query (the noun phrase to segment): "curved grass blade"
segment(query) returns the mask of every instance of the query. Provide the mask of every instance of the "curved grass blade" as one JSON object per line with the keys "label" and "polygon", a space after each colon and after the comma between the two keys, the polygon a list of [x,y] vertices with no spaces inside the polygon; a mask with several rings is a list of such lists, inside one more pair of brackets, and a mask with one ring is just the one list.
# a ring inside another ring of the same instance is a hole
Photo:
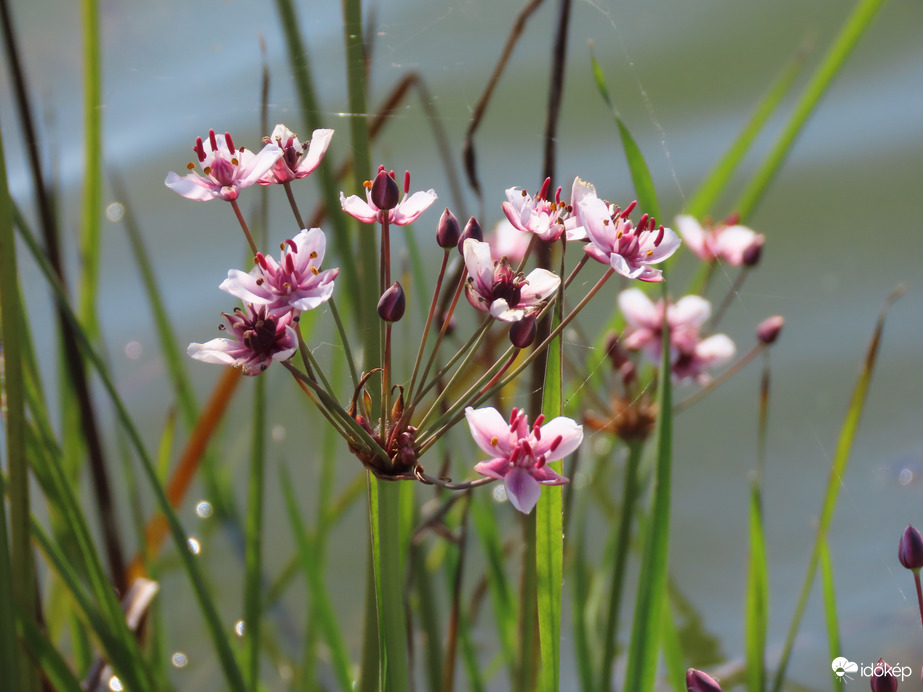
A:
{"label": "curved grass blade", "polygon": [[731,178],[743,160],[755,140],[782,103],[804,65],[808,51],[807,41],[788,62],[752,115],[750,119],[724,155],[690,198],[686,206],[686,213],[699,219],[713,212],[713,208],[719,197],[726,188]]}
{"label": "curved grass blade", "polygon": [[[32,657],[38,664],[39,668],[53,686],[54,692],[85,692],[64,659],[31,619],[27,616],[17,606],[16,614],[21,630],[23,639]],[[3,689],[20,689],[20,688],[5,688]]]}
{"label": "curved grass blade", "polygon": [[765,193],[793,146],[795,141],[832,81],[840,71],[859,40],[869,27],[885,0],[861,0],[856,6],[822,63],[811,80],[774,147],[739,199],[736,208],[742,220],[749,217]]}
{"label": "curved grass blade", "polygon": [[590,56],[595,82],[602,97],[611,110],[616,123],[639,204],[645,212],[656,218],[660,218],[659,206],[657,201],[656,190],[649,169],[639,148],[625,125],[621,119],[611,99],[602,69],[595,57],[591,43],[590,48]]}
{"label": "curved grass blade", "polygon": [[829,545],[825,536],[821,546],[820,562],[822,590],[825,610],[828,640],[828,649],[832,662],[842,651],[840,641],[833,566],[829,551]]}
{"label": "curved grass blade", "polygon": [[781,692],[789,660],[797,633],[821,558],[822,546],[834,514],[839,493],[842,486],[841,480],[845,472],[873,373],[886,317],[891,305],[902,295],[906,287],[900,285],[887,299],[879,314],[875,329],[866,353],[862,369],[853,391],[840,434],[821,509],[814,544],[806,573],[772,685],[773,692]]}

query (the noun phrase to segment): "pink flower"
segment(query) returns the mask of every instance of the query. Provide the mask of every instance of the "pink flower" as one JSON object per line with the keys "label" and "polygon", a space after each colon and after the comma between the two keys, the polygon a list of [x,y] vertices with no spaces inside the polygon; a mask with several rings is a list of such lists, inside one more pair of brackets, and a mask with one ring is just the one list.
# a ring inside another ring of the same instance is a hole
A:
{"label": "pink flower", "polygon": [[[217,338],[203,344],[191,343],[186,352],[192,358],[209,363],[228,365],[241,368],[244,375],[253,376],[260,374],[274,361],[284,361],[289,359],[297,349],[297,337],[291,325],[294,315],[291,311],[279,314],[270,313],[266,307],[246,304],[246,311],[236,307],[233,314],[223,313],[234,338]],[[219,329],[225,329],[224,325],[220,325]]]}
{"label": "pink flower", "polygon": [[576,450],[583,438],[582,426],[570,418],[558,417],[543,425],[544,416],[540,415],[531,429],[525,412],[513,408],[509,422],[493,407],[477,409],[467,407],[466,416],[473,437],[478,447],[493,458],[475,465],[475,471],[485,476],[504,481],[507,494],[515,509],[526,514],[530,513],[538,501],[542,485],[557,485],[568,483],[566,479],[547,466],[548,462],[559,460]]}
{"label": "pink flower", "polygon": [[303,143],[283,124],[277,124],[269,138],[263,140],[274,144],[282,149],[283,154],[273,165],[257,182],[262,185],[288,182],[306,177],[318,167],[328,147],[334,133],[332,129],[315,129],[309,143]]}
{"label": "pink flower", "polygon": [[541,309],[542,305],[553,296],[560,283],[560,278],[547,270],[536,268],[526,277],[511,268],[508,261],[493,261],[489,244],[469,238],[464,241],[464,259],[469,276],[466,286],[466,296],[472,306],[502,321],[515,322]]}
{"label": "pink flower", "polygon": [[616,272],[628,278],[651,282],[659,282],[663,280],[661,271],[650,266],[664,261],[677,250],[681,242],[673,231],[662,226],[654,230],[654,221],[645,215],[635,228],[627,218],[634,207],[634,202],[623,212],[616,208],[611,210],[604,201],[593,195],[586,195],[579,204],[579,210],[590,242],[585,248],[586,252],[599,262],[610,265]]}
{"label": "pink flower", "polygon": [[564,222],[566,234],[566,239],[569,241],[588,240],[581,207],[581,203],[586,199],[597,197],[595,188],[593,184],[583,181],[580,177],[576,177],[572,186],[571,201],[569,207],[571,214]]}
{"label": "pink flower", "polygon": [[317,307],[328,300],[332,294],[339,269],[319,270],[325,255],[325,235],[319,227],[309,230],[303,230],[293,239],[287,240],[283,245],[283,251],[279,263],[259,252],[255,258],[256,266],[249,274],[239,270],[230,270],[227,278],[219,287],[247,303],[268,306],[270,311],[291,310],[306,311]]}
{"label": "pink flower", "polygon": [[204,176],[195,171],[194,163],[188,164],[189,173],[182,177],[171,170],[165,180],[166,186],[184,197],[199,201],[206,201],[218,198],[228,201],[237,199],[240,189],[255,184],[283,154],[283,150],[274,144],[267,144],[257,155],[244,148],[236,150],[229,132],[219,139],[211,129],[207,141],[197,138],[194,148]]}
{"label": "pink flower", "polygon": [[[390,224],[397,225],[406,225],[414,222],[437,198],[433,189],[416,192],[408,198],[410,175],[408,170],[404,178],[404,195],[394,208],[387,210],[387,218]],[[385,217],[385,210],[380,209],[372,200],[372,181],[366,181],[366,201],[355,195],[348,198],[341,191],[340,196],[342,210],[364,223],[370,223],[381,222]],[[379,173],[385,170],[384,166],[379,166]],[[394,177],[393,171],[390,175]]]}
{"label": "pink flower", "polygon": [[559,221],[559,217],[566,207],[560,200],[560,187],[557,191],[553,202],[547,199],[550,185],[550,178],[546,178],[538,195],[534,198],[530,197],[524,189],[513,187],[506,190],[507,202],[502,203],[503,210],[509,220],[517,230],[538,235],[544,242],[549,243],[558,240],[564,231],[564,223]]}
{"label": "pink flower", "polygon": [[[705,370],[718,365],[732,358],[736,350],[730,338],[723,334],[701,338],[700,330],[711,314],[711,307],[708,301],[696,295],[690,295],[666,306],[666,318],[670,331],[670,358],[673,377],[678,380],[691,379],[703,384],[709,380]],[[647,358],[656,364],[660,363],[662,343],[662,328],[664,316],[663,300],[654,304],[641,289],[629,289],[619,294],[618,303],[628,325],[620,345],[628,350],[643,352]]]}
{"label": "pink flower", "polygon": [[765,242],[765,236],[739,224],[730,225],[722,223],[704,228],[693,216],[681,215],[676,218],[677,229],[690,250],[706,262],[720,260],[732,266],[740,266],[746,262],[748,251],[751,255],[759,250]]}

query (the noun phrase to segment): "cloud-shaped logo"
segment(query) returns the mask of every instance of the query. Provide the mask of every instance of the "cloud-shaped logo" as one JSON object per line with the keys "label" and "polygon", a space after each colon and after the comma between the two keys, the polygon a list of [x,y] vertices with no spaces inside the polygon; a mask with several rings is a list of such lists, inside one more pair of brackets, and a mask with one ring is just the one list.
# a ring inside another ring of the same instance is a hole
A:
{"label": "cloud-shaped logo", "polygon": [[844,657],[837,657],[832,661],[831,666],[832,670],[838,678],[842,678],[848,673],[854,673],[858,671],[858,664],[850,661]]}

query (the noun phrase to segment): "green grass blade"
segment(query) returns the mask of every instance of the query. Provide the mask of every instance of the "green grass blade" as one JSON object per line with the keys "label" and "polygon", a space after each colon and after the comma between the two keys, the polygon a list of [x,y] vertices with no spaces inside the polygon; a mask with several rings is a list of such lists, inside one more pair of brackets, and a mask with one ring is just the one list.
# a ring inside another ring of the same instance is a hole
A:
{"label": "green grass blade", "polygon": [[743,220],[749,217],[763,196],[791,150],[798,136],[833,80],[843,67],[847,59],[863,34],[869,27],[885,0],[861,0],[856,6],[822,63],[812,78],[779,138],[760,168],[742,194],[736,206]]}
{"label": "green grass blade", "polygon": [[336,614],[332,608],[329,593],[324,582],[323,563],[318,557],[316,541],[308,534],[298,508],[293,484],[285,467],[281,468],[282,491],[290,526],[294,534],[302,569],[305,575],[315,620],[307,625],[312,629],[316,627],[321,632],[330,651],[331,661],[339,688],[345,692],[352,690],[353,682],[349,657]]}
{"label": "green grass blade", "polygon": [[663,655],[667,670],[667,677],[671,685],[676,692],[686,692],[685,675],[687,669],[680,638],[673,616],[673,611],[669,598],[664,598],[661,616],[661,639]]}
{"label": "green grass blade", "polygon": [[859,423],[876,361],[886,317],[892,303],[903,294],[905,287],[901,286],[890,295],[881,311],[870,343],[867,350],[862,369],[852,394],[841,431],[830,472],[816,532],[816,536],[805,577],[772,685],[773,692],[781,692],[794,642],[821,557],[822,546],[834,514],[838,497]]}
{"label": "green grass blade", "polygon": [[745,642],[747,681],[748,692],[764,692],[766,683],[765,650],[769,617],[769,592],[768,563],[766,551],[763,518],[761,490],[756,481],[751,485],[750,502],[750,528],[749,542],[750,546],[748,568],[745,623]]}
{"label": "green grass blade", "polygon": [[[20,624],[23,640],[31,655],[44,675],[52,685],[55,692],[85,692],[64,659],[47,638],[30,618],[24,615],[18,607],[16,613]],[[21,689],[21,688],[5,688],[3,689]]]}
{"label": "green grass blade", "polygon": [[102,76],[98,19],[98,9],[96,0],[81,0],[81,16],[83,32],[84,160],[80,247],[81,251],[80,312],[85,328],[94,341],[99,335],[99,329],[96,302],[98,290],[101,247],[102,186],[103,182],[102,164],[103,154],[102,127],[103,106],[102,89]]}
{"label": "green grass blade", "polygon": [[[560,636],[564,538],[563,531],[563,486],[544,487],[536,509],[536,543],[537,603],[542,664],[539,671],[539,688],[545,692],[554,692],[558,689],[560,678]],[[548,348],[542,403],[542,409],[549,417],[561,415],[563,411],[563,340],[559,335]],[[557,473],[563,474],[563,461],[559,460],[548,465]],[[557,303],[558,313],[564,305],[560,295]],[[560,322],[560,314],[556,314],[555,325]]]}
{"label": "green grass blade", "polygon": [[592,45],[590,55],[594,79],[598,89],[603,99],[609,107],[613,114],[624,150],[639,204],[645,212],[656,218],[660,218],[659,206],[657,201],[656,190],[648,167],[639,148],[618,113],[611,99],[604,75],[601,68],[592,51]]}
{"label": "green grass blade", "polygon": [[826,620],[828,640],[828,649],[831,661],[840,655],[842,651],[840,641],[833,566],[829,551],[829,545],[825,536],[821,543],[820,562],[822,590]]}
{"label": "green grass blade", "polygon": [[[20,326],[23,322],[19,293],[12,201],[9,196],[2,139],[0,137],[0,344],[3,353],[5,378],[2,385],[6,408],[3,416],[9,484],[5,489],[9,499],[9,533],[5,508],[0,507],[0,603],[17,603],[24,613],[32,614],[34,609],[34,579],[29,530],[30,517],[28,467],[25,445],[25,386],[22,367],[23,353]],[[12,607],[0,608],[0,679],[5,680],[4,689],[38,690],[38,680],[19,666],[25,660],[16,639],[16,624]]]}
{"label": "green grass blade", "polygon": [[246,672],[248,688],[251,692],[256,692],[259,683],[260,636],[262,613],[262,554],[263,506],[265,479],[266,386],[266,378],[257,378],[254,389],[250,467],[248,482],[248,505],[245,532],[245,554],[244,613],[246,648]]}
{"label": "green grass blade", "polygon": [[713,212],[713,207],[743,160],[753,143],[782,103],[804,65],[807,51],[803,46],[795,54],[772,85],[741,132],[721,159],[689,200],[685,212],[697,218],[701,218]]}
{"label": "green grass blade", "polygon": [[[664,324],[663,333],[662,356],[657,394],[658,415],[656,433],[656,465],[653,500],[644,543],[638,591],[635,607],[624,689],[636,692],[652,692],[656,680],[662,603],[666,593],[671,493],[672,435],[672,403],[669,328]],[[667,286],[665,280],[662,285],[663,300],[667,301]]]}

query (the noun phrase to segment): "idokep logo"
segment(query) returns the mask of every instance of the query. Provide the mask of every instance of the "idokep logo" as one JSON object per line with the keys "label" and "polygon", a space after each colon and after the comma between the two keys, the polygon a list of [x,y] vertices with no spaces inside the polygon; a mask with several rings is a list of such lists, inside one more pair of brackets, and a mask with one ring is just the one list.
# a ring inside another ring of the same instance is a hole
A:
{"label": "idokep logo", "polygon": [[913,669],[909,666],[903,666],[898,663],[894,665],[890,665],[881,660],[873,664],[858,664],[844,657],[837,657],[831,663],[831,667],[838,681],[853,680],[853,674],[868,678],[879,677],[889,674],[903,681],[911,676]]}

